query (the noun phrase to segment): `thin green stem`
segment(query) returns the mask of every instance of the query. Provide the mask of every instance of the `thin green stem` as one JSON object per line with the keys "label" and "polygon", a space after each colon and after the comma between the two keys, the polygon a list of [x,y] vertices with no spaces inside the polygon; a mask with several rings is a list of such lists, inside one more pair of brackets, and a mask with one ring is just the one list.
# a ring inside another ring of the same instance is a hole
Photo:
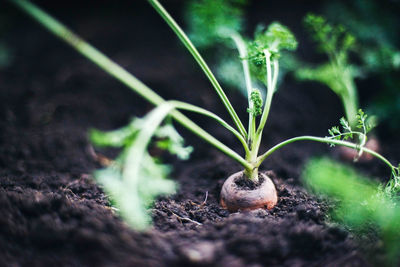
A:
{"label": "thin green stem", "polygon": [[[253,161],[258,154],[258,151],[260,146],[264,128],[268,117],[272,101],[273,96],[275,89],[274,85],[276,82],[278,75],[278,69],[274,69],[274,78],[272,78],[271,59],[271,53],[267,50],[263,50],[266,58],[267,84],[267,89],[266,98],[262,115],[255,136],[251,149]],[[278,63],[274,61],[274,67],[279,67]]]}
{"label": "thin green stem", "polygon": [[273,70],[274,70],[272,82],[272,89],[273,87],[275,91],[275,89],[277,84],[279,73],[279,64],[278,60],[273,60],[273,67],[274,65]]}
{"label": "thin green stem", "polygon": [[[260,156],[259,156],[256,164],[254,166],[259,167],[264,160],[270,155],[279,149],[289,144],[299,141],[313,141],[322,143],[326,143],[335,145],[339,145],[355,149],[359,149],[358,145],[347,141],[339,140],[333,140],[325,137],[305,136],[298,136],[300,137],[295,137],[284,141],[276,145]],[[363,151],[370,154],[379,159],[387,165],[393,170],[395,167],[390,163],[391,162],[378,153],[370,149],[363,147]]]}
{"label": "thin green stem", "polygon": [[175,33],[191,54],[200,66],[203,71],[208,78],[215,89],[233,120],[237,128],[244,138],[247,138],[247,133],[241,121],[222,88],[210,69],[198,51],[184,32],[176,22],[164,8],[157,0],[148,0],[149,2]]}
{"label": "thin green stem", "polygon": [[224,153],[228,156],[235,160],[239,163],[244,167],[246,168],[250,168],[252,166],[246,160],[230,148],[214,137],[199,126],[193,122],[181,113],[177,111],[172,111],[171,116],[172,114],[173,118],[183,125],[186,128],[195,134],[215,147]]}
{"label": "thin green stem", "polygon": [[271,54],[268,50],[264,50],[265,58],[266,56],[267,84],[267,91],[266,100],[264,106],[264,108],[256,134],[259,136],[261,135],[267,120],[269,113],[272,100],[272,98],[274,91],[272,80],[272,74],[270,56],[271,58]]}
{"label": "thin green stem", "polygon": [[[98,50],[82,39],[65,26],[30,2],[23,0],[11,0],[11,2],[15,4],[25,12],[36,20],[52,33],[70,45],[85,57],[94,63],[103,70],[118,80],[156,106],[165,103],[165,100],[131,74],[110,59]],[[204,130],[180,112],[173,110],[171,113],[172,117],[180,123],[186,128],[218,149],[230,157],[237,161],[246,168],[252,167],[249,163],[234,151]]]}
{"label": "thin green stem", "polygon": [[356,116],[359,107],[357,91],[355,83],[351,73],[349,69],[343,54],[341,56],[340,52],[331,52],[327,53],[332,66],[336,74],[336,78],[340,80],[343,87],[342,91],[338,92],[343,104],[345,112],[346,117],[350,124],[350,126],[355,127],[357,123]]}
{"label": "thin green stem", "polygon": [[[358,100],[357,90],[355,86],[354,81],[349,72],[349,70],[345,69],[342,74],[343,83],[345,88],[346,88],[346,95],[343,96],[343,102],[346,115],[346,117],[352,127],[355,127],[357,123],[356,115],[359,107]],[[342,68],[347,68],[344,66],[342,66]]]}
{"label": "thin green stem", "polygon": [[237,138],[241,143],[245,151],[245,152],[247,156],[250,152],[245,139],[244,138],[240,133],[221,118],[215,114],[207,110],[197,106],[187,103],[179,101],[171,100],[167,102],[169,102],[176,106],[176,108],[193,112],[209,117],[215,120],[237,137]]}
{"label": "thin green stem", "polygon": [[249,65],[247,57],[248,56],[246,46],[240,34],[239,34],[235,32],[231,34],[231,37],[235,44],[239,53],[240,59],[242,64],[247,92],[249,102],[249,106],[251,104],[250,97],[252,89],[251,75],[250,74]]}
{"label": "thin green stem", "polygon": [[[252,85],[249,65],[247,57],[247,49],[245,44],[242,38],[238,33],[235,32],[231,34],[231,38],[232,38],[239,52],[239,54],[241,61],[244,74],[245,81],[248,99],[248,103],[249,109],[253,109],[253,104],[251,100]],[[249,113],[248,136],[248,142],[250,145],[253,139],[254,139],[255,131],[255,120],[254,116],[250,113]]]}

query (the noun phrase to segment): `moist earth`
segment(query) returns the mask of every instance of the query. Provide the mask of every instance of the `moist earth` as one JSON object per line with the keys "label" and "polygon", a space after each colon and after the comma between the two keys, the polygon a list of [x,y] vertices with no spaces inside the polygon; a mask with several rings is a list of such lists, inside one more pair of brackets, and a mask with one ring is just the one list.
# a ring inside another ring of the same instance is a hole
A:
{"label": "moist earth", "polygon": [[[196,149],[190,160],[182,162],[170,157],[166,158],[174,168],[172,176],[180,186],[176,195],[158,198],[151,210],[154,222],[152,228],[142,234],[130,229],[120,218],[99,185],[93,180],[93,171],[101,167],[98,155],[113,158],[119,151],[94,149],[88,140],[87,133],[90,128],[114,129],[127,123],[132,116],[141,116],[150,110],[152,106],[108,76],[38,26],[18,13],[18,20],[14,19],[14,27],[9,30],[6,41],[14,46],[14,59],[11,66],[0,71],[0,265],[8,266],[189,266],[367,266],[371,262],[364,248],[348,230],[330,221],[328,215],[334,204],[312,195],[303,188],[300,177],[302,166],[309,157],[328,153],[337,158],[324,144],[296,143],[277,152],[263,164],[264,170],[273,170],[275,174],[271,177],[278,191],[279,203],[271,210],[258,210],[231,214],[219,206],[219,193],[225,178],[240,170],[240,166],[187,131],[178,127],[188,144]],[[75,14],[68,8],[63,13],[48,4],[49,11],[62,18],[81,34],[166,98],[186,100],[212,110],[229,120],[214,91],[187,53],[149,7],[139,4],[115,15],[111,15],[102,9],[87,13],[89,8]],[[336,124],[342,113],[341,105],[336,96],[325,88],[310,84],[299,84],[287,77],[274,99],[261,150],[287,138],[302,134],[325,135],[327,129]],[[240,147],[233,137],[211,121],[192,115],[194,120],[240,153]],[[387,173],[382,165],[374,160],[374,164],[357,164],[362,171],[373,177],[385,177]],[[228,93],[241,118],[246,118],[246,101],[239,92],[230,89]],[[386,136],[382,141],[382,152],[390,157],[395,155],[396,140]],[[376,251],[380,246],[377,238],[367,251]],[[173,12],[179,14],[181,5],[169,4]]]}

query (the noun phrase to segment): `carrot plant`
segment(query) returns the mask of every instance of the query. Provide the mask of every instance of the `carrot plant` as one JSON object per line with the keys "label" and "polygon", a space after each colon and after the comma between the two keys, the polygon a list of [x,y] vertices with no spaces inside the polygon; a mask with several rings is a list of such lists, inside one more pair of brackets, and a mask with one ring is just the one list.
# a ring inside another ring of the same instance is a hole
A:
{"label": "carrot plant", "polygon": [[[270,110],[273,96],[276,91],[279,68],[280,52],[284,50],[294,50],[297,45],[294,35],[284,26],[276,22],[271,24],[265,30],[256,32],[254,40],[245,40],[238,32],[230,32],[237,48],[245,79],[248,99],[249,122],[245,127],[215,76],[189,38],[176,22],[157,0],[148,0],[149,4],[154,8],[174,32],[194,58],[212,85],[233,122],[233,126],[228,123],[212,112],[185,102],[163,99],[158,94],[52,17],[28,1],[22,0],[9,0],[38,21],[50,31],[69,44],[84,56],[154,105],[155,109],[143,118],[136,118],[127,126],[112,132],[91,131],[91,138],[96,145],[121,147],[123,153],[107,168],[97,172],[96,177],[111,196],[121,215],[136,229],[145,229],[149,224],[150,220],[147,209],[158,195],[172,193],[176,185],[166,178],[169,169],[147,151],[148,145],[155,145],[183,158],[188,158],[191,148],[183,147],[183,140],[173,128],[172,121],[177,122],[243,166],[243,171],[232,176],[239,178],[244,177],[258,183],[264,183],[260,186],[264,191],[254,194],[237,190],[233,192],[225,189],[235,184],[235,179],[228,178],[223,187],[222,194],[229,194],[220,201],[228,210],[247,209],[258,207],[273,207],[277,201],[276,191],[272,182],[267,176],[259,172],[259,167],[272,153],[289,144],[299,141],[313,141],[354,148],[363,153],[370,153],[387,164],[393,171],[397,169],[381,155],[365,147],[363,142],[351,142],[347,139],[352,135],[365,136],[368,130],[363,112],[359,113],[359,125],[362,132],[346,126],[343,132],[336,128],[331,130],[331,136],[326,137],[304,136],[295,137],[284,141],[259,154],[260,146]],[[243,156],[224,144],[187,117],[181,111],[198,113],[207,117],[224,127],[235,136],[243,148]],[[266,96],[253,86],[254,79],[260,79],[266,86]],[[343,118],[342,123],[349,123]],[[230,194],[237,194],[231,198]],[[250,195],[255,198],[250,200]]]}
{"label": "carrot plant", "polygon": [[340,2],[333,2],[327,3],[324,7],[324,12],[330,20],[339,22],[347,27],[357,37],[357,55],[361,61],[363,72],[371,73],[375,77],[379,79],[380,89],[374,98],[369,109],[378,116],[380,121],[385,122],[395,130],[399,129],[400,125],[400,117],[397,115],[400,111],[400,96],[399,91],[400,81],[398,73],[400,66],[400,52],[399,47],[400,41],[396,32],[400,24],[398,13],[398,6],[388,5],[383,5],[379,2],[372,0],[362,0],[364,1]]}
{"label": "carrot plant", "polygon": [[357,76],[361,76],[359,68],[349,63],[349,55],[351,51],[355,49],[355,37],[346,30],[344,26],[340,25],[332,25],[328,23],[324,17],[315,15],[310,13],[304,18],[304,24],[309,31],[313,39],[318,44],[318,50],[328,56],[329,61],[314,67],[304,67],[298,68],[295,72],[296,77],[301,80],[310,80],[319,82],[325,85],[338,95],[343,104],[345,112],[346,118],[353,127],[357,124],[356,115],[359,108],[358,92],[354,80]]}

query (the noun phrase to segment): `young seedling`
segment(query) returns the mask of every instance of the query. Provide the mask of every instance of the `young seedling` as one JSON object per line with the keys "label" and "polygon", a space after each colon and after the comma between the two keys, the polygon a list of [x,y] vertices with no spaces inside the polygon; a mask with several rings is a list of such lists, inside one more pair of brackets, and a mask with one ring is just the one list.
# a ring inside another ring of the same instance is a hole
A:
{"label": "young seedling", "polygon": [[[313,39],[318,45],[319,51],[325,53],[328,57],[328,62],[315,67],[305,67],[297,68],[295,72],[296,77],[301,80],[307,80],[316,81],[324,84],[339,96],[344,108],[346,118],[352,128],[357,125],[356,113],[359,108],[358,94],[354,79],[361,74],[360,68],[349,63],[349,54],[356,49],[356,38],[351,34],[341,25],[334,26],[328,23],[324,17],[315,15],[310,13],[304,18],[304,24],[309,31]],[[355,150],[342,147],[340,151],[342,156],[347,160],[357,159]],[[373,138],[368,141],[367,147],[377,151],[379,147],[377,139]],[[371,160],[372,156],[365,155],[363,160]]]}
{"label": "young seedling", "polygon": [[[263,207],[271,209],[277,202],[276,190],[270,178],[259,170],[260,165],[274,152],[287,145],[299,141],[313,141],[349,147],[355,149],[360,153],[369,153],[391,166],[390,162],[380,155],[363,146],[367,129],[363,113],[359,114],[364,132],[355,131],[349,125],[343,133],[333,129],[331,137],[301,136],[289,139],[278,144],[259,155],[259,150],[270,109],[273,95],[276,90],[279,67],[280,50],[292,50],[296,48],[297,43],[292,33],[285,27],[278,23],[272,23],[265,31],[257,32],[253,41],[245,42],[239,34],[233,33],[232,37],[238,49],[247,86],[249,122],[247,131],[220,85],[208,66],[190,40],[175,21],[157,0],[147,0],[172,29],[195,59],[213,86],[234,123],[235,128],[210,111],[187,103],[172,100],[167,101],[92,46],[79,37],[59,22],[31,3],[24,0],[12,0],[13,3],[37,20],[49,30],[108,73],[119,80],[157,107],[142,119],[134,119],[127,127],[108,133],[93,131],[91,135],[94,142],[104,146],[114,146],[122,148],[122,154],[113,165],[97,173],[97,178],[104,186],[122,215],[135,229],[145,229],[149,223],[147,209],[157,195],[174,192],[173,183],[163,179],[168,173],[167,168],[147,152],[147,148],[154,136],[162,139],[155,140],[158,147],[166,149],[182,158],[187,158],[191,149],[182,147],[182,140],[172,128],[170,119],[163,127],[163,122],[167,117],[179,123],[242,165],[243,170],[230,176],[224,184],[221,193],[221,204],[231,211],[245,210]],[[211,118],[231,132],[243,146],[244,156],[240,155],[214,137],[184,115],[179,110],[194,112]],[[254,76],[260,78],[266,85],[267,92],[264,98],[258,89],[253,89],[252,82]],[[238,185],[238,179],[248,179],[256,186],[251,190],[246,190]],[[350,135],[359,135],[361,142],[357,143],[346,141]],[[251,76],[249,64],[255,65]]]}

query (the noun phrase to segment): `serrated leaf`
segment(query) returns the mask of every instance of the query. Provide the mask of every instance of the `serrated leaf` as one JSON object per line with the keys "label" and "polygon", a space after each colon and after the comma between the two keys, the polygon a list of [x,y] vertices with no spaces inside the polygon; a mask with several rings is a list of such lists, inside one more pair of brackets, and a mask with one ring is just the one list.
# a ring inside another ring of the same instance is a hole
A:
{"label": "serrated leaf", "polygon": [[95,129],[89,129],[89,138],[94,145],[101,147],[122,147],[132,142],[141,128],[143,123],[143,120],[139,118],[134,118],[128,125],[116,130],[110,131],[102,131]]}
{"label": "serrated leaf", "polygon": [[184,160],[188,159],[193,149],[191,146],[184,147],[184,140],[180,134],[176,130],[170,123],[161,127],[156,131],[155,136],[159,138],[163,138],[163,140],[158,141],[157,144],[158,147],[168,151],[172,154],[175,155],[181,159]]}
{"label": "serrated leaf", "polygon": [[264,50],[268,50],[271,55],[271,61],[279,59],[281,52],[285,50],[290,51],[297,49],[297,41],[294,35],[288,28],[277,22],[272,22],[265,31],[265,29],[263,26],[258,26],[255,35],[254,40],[248,42],[247,46],[248,54],[248,58],[251,64],[250,65],[252,75],[259,80],[265,84],[266,84],[266,59],[265,55]]}

